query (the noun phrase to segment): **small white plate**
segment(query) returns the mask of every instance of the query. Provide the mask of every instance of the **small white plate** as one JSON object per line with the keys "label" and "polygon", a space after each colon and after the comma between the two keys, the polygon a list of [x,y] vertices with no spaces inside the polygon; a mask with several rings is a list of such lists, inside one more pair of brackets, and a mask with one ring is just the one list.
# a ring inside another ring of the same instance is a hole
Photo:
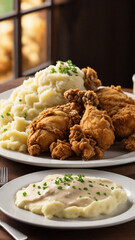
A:
{"label": "small white plate", "polygon": [[[11,181],[3,186],[0,190],[0,206],[2,211],[7,215],[12,218],[19,221],[38,226],[43,227],[55,228],[64,229],[76,229],[97,228],[106,227],[121,224],[135,219],[135,180],[129,178],[121,175],[116,174],[103,171],[94,170],[70,169],[60,169],[58,170],[53,170],[43,171],[37,172],[23,176]],[[65,219],[55,218],[51,219],[47,219],[43,216],[39,215],[33,213],[19,208],[14,204],[15,196],[16,192],[23,187],[25,187],[33,182],[41,181],[45,176],[53,174],[67,174],[65,173],[79,174],[85,174],[85,176],[90,176],[109,179],[121,185],[126,193],[128,198],[127,203],[120,206],[112,213],[108,215],[101,215],[100,217],[92,218]]]}
{"label": "small white plate", "polygon": [[[53,159],[49,156],[51,155],[46,153],[40,156],[31,156],[28,154],[26,154],[1,148],[0,149],[0,155],[9,159],[20,163],[32,165],[45,167],[66,168],[84,168],[101,167],[118,165],[132,163],[130,162],[135,162],[135,151],[130,153],[122,149],[119,143],[115,143],[113,146],[104,152],[104,157],[105,158],[96,160],[82,161],[81,159],[73,158],[69,160],[65,160],[61,161],[62,160]],[[0,99],[7,99],[10,95],[14,89],[12,89],[7,91],[0,94]],[[129,93],[125,93],[130,97],[134,98],[135,100],[135,95]]]}

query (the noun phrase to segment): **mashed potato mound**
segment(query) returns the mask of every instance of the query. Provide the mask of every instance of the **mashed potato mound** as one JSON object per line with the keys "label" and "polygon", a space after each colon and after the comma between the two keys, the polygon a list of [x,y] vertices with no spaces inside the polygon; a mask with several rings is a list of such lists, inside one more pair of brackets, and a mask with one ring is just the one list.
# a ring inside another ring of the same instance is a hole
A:
{"label": "mashed potato mound", "polygon": [[61,218],[72,218],[83,217],[88,218],[111,213],[121,204],[123,204],[127,201],[127,197],[125,192],[122,187],[117,184],[109,179],[92,177],[85,177],[84,175],[78,174],[76,177],[71,174],[60,175],[56,174],[57,175],[49,175],[43,179],[43,181],[30,184],[29,186],[20,190],[16,194],[15,203],[18,207],[23,209],[28,210],[34,213],[43,215],[47,218],[51,219],[55,216]]}
{"label": "mashed potato mound", "polygon": [[36,73],[34,77],[24,81],[22,85],[16,88],[8,99],[1,99],[0,102],[0,146],[7,149],[23,152],[27,152],[27,141],[29,130],[29,126],[32,120],[38,116],[41,111],[50,107],[57,105],[63,105],[66,101],[63,96],[63,93],[67,90],[71,88],[78,88],[81,90],[85,90],[83,76],[84,78],[84,73],[69,60],[66,62],[58,61],[56,65],[57,66],[51,65],[45,69],[40,71]]}

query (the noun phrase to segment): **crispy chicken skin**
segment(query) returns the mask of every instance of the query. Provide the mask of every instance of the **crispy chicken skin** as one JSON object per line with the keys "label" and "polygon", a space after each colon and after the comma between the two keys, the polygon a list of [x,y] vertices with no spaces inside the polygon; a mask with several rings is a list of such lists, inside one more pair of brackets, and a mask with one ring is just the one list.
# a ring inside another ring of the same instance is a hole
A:
{"label": "crispy chicken skin", "polygon": [[122,147],[127,150],[130,151],[135,151],[135,133],[133,133],[133,134],[128,137],[129,138],[124,138],[122,141]]}
{"label": "crispy chicken skin", "polygon": [[63,160],[67,159],[72,156],[74,155],[74,153],[72,149],[71,150],[71,146],[66,140],[62,140],[64,141],[58,139],[57,142],[53,142],[50,146],[50,150],[52,158],[55,158],[53,159],[57,158],[61,160]]}
{"label": "crispy chicken skin", "polygon": [[97,95],[99,100],[99,104],[100,108],[106,110],[107,112],[112,118],[113,123],[115,131],[115,134],[118,139],[123,139],[124,137],[124,140],[122,140],[122,147],[126,149],[131,151],[135,150],[135,140],[134,136],[135,132],[135,100],[129,97],[125,94],[123,92],[120,86],[115,87],[111,86],[112,87],[108,87],[101,89],[97,90]]}
{"label": "crispy chicken skin", "polygon": [[30,134],[28,138],[28,150],[31,156],[32,155],[38,155],[42,152],[48,151],[49,149],[50,144],[58,139],[63,140],[67,138],[69,133],[70,127],[71,127],[75,124],[80,122],[80,117],[77,110],[76,110],[78,106],[77,107],[75,103],[68,103],[68,104],[51,108],[43,111],[39,116],[38,119],[33,121],[30,125]]}
{"label": "crispy chicken skin", "polygon": [[99,103],[100,108],[104,110],[106,110],[110,117],[117,113],[118,110],[124,107],[128,104],[130,104],[135,105],[135,100],[134,100],[126,95],[127,94],[124,94],[121,88],[121,86],[118,86],[116,87],[112,85],[111,87],[102,88],[97,91],[96,93],[98,97]]}
{"label": "crispy chicken skin", "polygon": [[85,68],[82,69],[82,70],[84,73],[84,85],[87,90],[91,90],[96,91],[98,87],[102,85],[100,80],[98,78],[97,74],[95,70],[89,67]]}
{"label": "crispy chicken skin", "polygon": [[[98,158],[102,158],[104,154],[104,150],[108,149],[113,143],[115,138],[114,134],[114,130],[111,118],[107,115],[105,111],[103,111],[99,110],[95,107],[98,103],[98,98],[97,100],[95,94],[94,97],[89,100],[88,93],[84,91],[78,91],[71,89],[72,90],[68,90],[65,94],[65,97],[71,101],[78,103],[83,104],[85,108],[85,110],[79,125],[74,125],[70,130],[70,134],[69,139],[72,146],[73,151],[76,152],[77,156],[81,154],[83,159],[86,160],[93,158],[91,157]],[[92,104],[91,99],[95,99],[93,101],[95,106],[94,107]]]}
{"label": "crispy chicken skin", "polygon": [[123,108],[118,110],[116,114],[114,115],[113,115],[112,119],[115,129],[115,133],[117,137],[122,138],[126,138],[133,134],[134,132],[135,134],[135,105],[127,104],[129,105],[127,105]]}

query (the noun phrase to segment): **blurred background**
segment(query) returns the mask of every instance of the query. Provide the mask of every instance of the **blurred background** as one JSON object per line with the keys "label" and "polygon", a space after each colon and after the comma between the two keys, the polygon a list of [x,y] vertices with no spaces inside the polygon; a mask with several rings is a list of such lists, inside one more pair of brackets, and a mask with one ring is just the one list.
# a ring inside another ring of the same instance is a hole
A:
{"label": "blurred background", "polygon": [[135,72],[135,0],[58,0],[0,0],[0,83],[23,76],[33,75],[37,71],[51,64],[55,64],[56,60],[66,60],[70,59],[80,68],[89,66],[93,68],[97,71],[99,77],[104,85],[122,85],[122,87],[132,88],[132,77]]}

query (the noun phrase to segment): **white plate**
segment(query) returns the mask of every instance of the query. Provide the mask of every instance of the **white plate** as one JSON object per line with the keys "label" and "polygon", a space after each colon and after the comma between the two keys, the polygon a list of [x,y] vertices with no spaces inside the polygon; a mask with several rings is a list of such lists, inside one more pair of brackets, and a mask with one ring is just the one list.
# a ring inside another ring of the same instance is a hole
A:
{"label": "white plate", "polygon": [[[135,219],[135,180],[129,178],[121,175],[116,174],[103,171],[80,169],[61,169],[57,170],[53,170],[43,171],[37,172],[23,176],[11,181],[5,185],[0,189],[0,202],[1,210],[10,217],[23,222],[34,225],[42,227],[73,229],[97,228],[106,227],[123,223],[130,221]],[[60,218],[47,219],[43,216],[39,215],[33,213],[17,207],[14,203],[15,195],[18,190],[28,185],[33,182],[41,181],[45,176],[52,174],[57,174],[62,174],[70,173],[75,174],[85,174],[85,176],[92,176],[102,178],[107,178],[121,185],[125,191],[127,195],[128,199],[127,203],[120,206],[112,213],[108,215],[103,215],[99,217],[93,218],[64,219]]]}
{"label": "white plate", "polygon": [[[76,158],[68,160],[60,161],[62,160],[52,159],[49,154],[45,154],[41,156],[35,157],[28,154],[26,154],[1,148],[0,149],[0,155],[14,161],[21,163],[32,165],[47,167],[64,168],[79,168],[98,167],[111,166],[116,165],[127,164],[133,162],[135,162],[135,152],[129,152],[122,150],[120,144],[116,143],[106,151],[105,150],[104,158],[99,160],[95,160],[83,161],[79,159]],[[7,91],[0,94],[0,99],[7,99],[10,95],[14,89],[12,89]],[[125,93],[134,99],[135,99],[135,95],[129,93]]]}

